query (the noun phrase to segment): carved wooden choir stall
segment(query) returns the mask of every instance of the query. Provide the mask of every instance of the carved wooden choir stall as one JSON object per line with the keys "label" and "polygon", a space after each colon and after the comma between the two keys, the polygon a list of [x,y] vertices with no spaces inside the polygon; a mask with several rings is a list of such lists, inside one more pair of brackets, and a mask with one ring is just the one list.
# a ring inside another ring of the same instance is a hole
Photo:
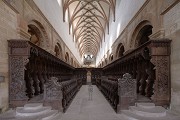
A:
{"label": "carved wooden choir stall", "polygon": [[[61,83],[62,95],[62,101],[60,101],[61,107],[64,107],[60,109],[65,111],[67,107],[77,91],[81,86],[82,84],[82,80],[80,79],[76,79],[73,74],[75,69],[75,68],[69,65],[58,58],[49,53],[37,46],[28,41],[20,40],[10,40],[8,41],[9,49],[9,60],[10,66],[9,64],[10,74],[10,83],[9,81],[10,87],[9,93],[10,101],[10,107],[13,107],[22,106],[30,100],[35,97],[40,95],[40,94],[44,93],[44,86],[50,79],[51,81],[51,77],[55,77],[57,78],[57,82]],[[53,96],[53,92],[52,90],[49,94]],[[46,90],[50,89],[51,88],[46,88]],[[46,99],[45,103],[48,103]]]}
{"label": "carved wooden choir stall", "polygon": [[[91,68],[91,78],[94,85],[95,83],[102,92],[115,110],[115,111],[120,112],[120,110],[129,108],[127,106],[134,104],[138,98],[137,99],[137,95],[145,96],[150,99],[157,105],[169,106],[170,100],[170,44],[171,40],[150,40],[147,42],[108,65],[103,68]],[[28,41],[16,40],[9,40],[9,52],[10,86],[10,91],[9,89],[10,97],[10,107],[22,106],[29,101],[28,100],[40,94],[44,93],[45,104],[51,104],[56,109],[63,111],[65,111],[71,102],[73,98],[82,85],[87,83],[86,76],[87,72],[86,68],[75,68],[69,65],[58,58],[54,56],[42,49]],[[53,103],[57,103],[60,107],[54,106]]]}
{"label": "carved wooden choir stall", "polygon": [[118,82],[116,78],[116,80],[112,80],[111,78],[111,80],[108,78],[104,76],[102,76],[101,81],[101,90],[102,92],[106,98],[110,103],[114,109],[115,110],[117,110],[118,100],[119,99],[118,96]]}
{"label": "carved wooden choir stall", "polygon": [[83,85],[86,85],[87,83],[87,70],[84,68],[76,68],[75,71],[75,75],[77,79],[81,80]]}
{"label": "carved wooden choir stall", "polygon": [[[128,73],[132,75],[132,79],[135,79],[136,81],[134,84],[136,83],[136,93],[143,96],[147,97],[153,101],[156,105],[169,106],[170,100],[170,66],[169,68],[170,62],[170,40],[150,40],[139,47],[128,53],[123,56],[112,63],[108,65],[103,68],[103,75],[107,77],[122,78],[123,74]],[[109,84],[105,86],[112,86],[112,82],[105,80],[107,82],[103,84],[104,80],[102,78],[101,84],[101,88],[105,89],[103,88],[105,84]],[[133,85],[129,85],[128,84],[127,89],[131,89]],[[123,102],[120,98],[118,104],[124,103]],[[106,92],[106,96],[110,96],[110,92]],[[126,108],[121,106],[123,105],[119,105],[123,108],[117,108],[118,110]],[[119,92],[117,93],[122,93],[123,91],[117,91]],[[125,101],[130,101],[127,99],[125,99]],[[107,90],[110,87],[106,87]],[[120,89],[118,88],[118,90],[122,90]]]}
{"label": "carved wooden choir stall", "polygon": [[98,68],[94,69],[95,68],[91,69],[91,80],[93,85],[97,85],[98,84],[97,81],[98,83],[101,79],[102,73],[102,68]]}

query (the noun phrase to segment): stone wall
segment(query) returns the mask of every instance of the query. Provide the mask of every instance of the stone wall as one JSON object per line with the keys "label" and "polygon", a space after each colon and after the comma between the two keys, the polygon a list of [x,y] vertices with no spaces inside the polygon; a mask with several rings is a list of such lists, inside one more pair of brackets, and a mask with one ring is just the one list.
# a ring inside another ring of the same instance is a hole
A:
{"label": "stone wall", "polygon": [[174,110],[178,111],[180,114],[180,75],[179,77],[180,73],[180,46],[179,48],[180,44],[180,1],[177,5],[176,3],[175,6],[170,9],[170,10],[163,14],[163,24],[165,31],[165,37],[170,39],[172,40],[171,47],[171,108]]}
{"label": "stone wall", "polygon": [[0,76],[5,78],[4,79],[1,83],[0,81],[0,108],[2,108],[2,112],[3,111],[8,108],[8,83],[9,81],[8,76],[9,78],[8,70],[9,72],[8,65],[8,45],[7,40],[10,39],[17,38],[17,29],[16,31],[17,25],[17,13],[15,12],[1,0],[0,3],[0,17],[0,46],[1,44],[0,51]]}
{"label": "stone wall", "polygon": [[62,49],[62,53],[61,56],[56,56],[65,61],[64,56],[65,58],[65,53],[68,52],[70,56],[70,58],[73,58],[73,64],[69,63],[70,64],[75,67],[80,67],[80,65],[78,61],[74,55],[72,53],[68,47],[63,41],[62,39],[53,27],[42,13],[38,8],[33,1],[29,0],[0,0],[0,45],[1,43],[0,52],[0,79],[5,79],[2,81],[0,80],[0,108],[3,111],[7,110],[9,105],[8,98],[9,100],[9,84],[8,53],[8,44],[7,40],[12,39],[24,39],[29,40],[31,36],[28,32],[28,25],[32,24],[36,26],[40,31],[40,32],[43,36],[40,47],[44,49],[54,55],[55,55],[54,49],[56,44],[59,43]]}
{"label": "stone wall", "polygon": [[[80,56],[78,48],[75,42],[74,42],[72,34],[69,33],[69,24],[68,20],[64,22],[63,19],[63,8],[62,4],[60,4],[59,5],[57,0],[49,1],[47,0],[47,1],[37,0],[31,0],[35,2],[35,3],[45,16],[46,16],[48,20],[57,32],[61,37],[66,45],[68,46],[70,50],[74,55],[76,59],[80,62],[81,62],[81,56]],[[60,1],[59,3],[60,3],[63,1],[61,0]]]}
{"label": "stone wall", "polygon": [[[96,61],[96,65],[103,61],[104,62],[107,57],[108,59],[110,55],[113,54],[115,58],[114,51],[115,47],[111,45],[116,44],[117,40],[115,39],[119,39],[120,36],[121,38],[121,42],[125,43],[127,38],[126,35],[127,35],[125,31],[124,31],[127,27],[129,23],[133,18],[142,6],[144,3],[145,5],[146,0],[136,1],[132,1],[130,2],[126,0],[116,0],[117,4],[116,2],[115,22],[113,21],[112,17],[110,17],[109,26],[109,35],[107,29],[106,32],[105,41],[102,42],[100,50],[98,53]],[[106,62],[109,63],[110,63],[110,61]],[[105,63],[104,65],[106,65]]]}
{"label": "stone wall", "polygon": [[[111,47],[114,60],[110,62],[109,58],[108,64],[112,62],[117,59],[116,55],[118,54],[117,52],[118,46],[121,42],[124,46],[125,50],[125,54],[134,49],[135,48],[136,40],[134,34],[135,33],[139,32],[138,29],[138,25],[144,21],[148,21],[153,27],[151,36],[148,36],[152,39],[166,38],[172,40],[171,45],[171,63],[170,68],[171,66],[171,107],[172,109],[180,112],[180,82],[179,78],[180,70],[180,59],[179,55],[180,49],[179,44],[180,46],[180,39],[179,41],[180,35],[180,4],[179,0],[147,0],[144,4],[136,14],[131,20],[116,40]],[[109,57],[109,53],[107,52],[102,59],[102,60],[98,65],[102,64],[102,62],[105,63],[104,60]],[[106,66],[106,64],[103,65]]]}

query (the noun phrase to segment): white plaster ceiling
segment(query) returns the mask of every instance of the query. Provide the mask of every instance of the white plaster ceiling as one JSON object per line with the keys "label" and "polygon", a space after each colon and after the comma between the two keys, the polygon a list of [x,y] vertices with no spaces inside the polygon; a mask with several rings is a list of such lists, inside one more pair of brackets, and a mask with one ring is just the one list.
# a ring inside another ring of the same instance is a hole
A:
{"label": "white plaster ceiling", "polygon": [[[96,56],[104,39],[106,32],[106,30],[109,31],[109,22],[110,16],[113,16],[113,20],[115,20],[115,8],[116,0],[63,0],[63,18],[64,22],[66,17],[70,18],[69,19],[68,21],[69,25],[69,31],[72,35],[81,55],[82,56],[87,53]],[[71,31],[72,28],[72,33]]]}

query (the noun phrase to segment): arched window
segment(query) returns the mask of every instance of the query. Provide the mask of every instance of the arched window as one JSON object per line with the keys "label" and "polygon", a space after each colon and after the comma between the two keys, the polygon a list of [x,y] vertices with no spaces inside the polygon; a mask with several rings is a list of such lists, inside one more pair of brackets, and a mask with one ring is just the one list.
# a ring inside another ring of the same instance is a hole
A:
{"label": "arched window", "polygon": [[124,54],[124,50],[125,52],[124,47],[122,43],[120,43],[117,48],[116,53],[116,57],[119,58],[123,56]]}
{"label": "arched window", "polygon": [[76,62],[74,60],[74,67],[76,67]]}
{"label": "arched window", "polygon": [[54,48],[55,56],[58,57],[60,53],[60,52],[59,48],[56,44],[55,46],[55,50]]}
{"label": "arched window", "polygon": [[121,47],[119,49],[118,57],[122,57],[124,54],[124,46],[122,44]]}
{"label": "arched window", "polygon": [[63,58],[62,55],[62,48],[60,44],[58,42],[57,44],[59,48],[59,58],[63,59],[61,58]]}
{"label": "arched window", "polygon": [[32,36],[30,38],[30,42],[32,42],[34,44],[38,46],[40,46],[40,42],[42,37],[42,35],[39,29],[34,25],[28,25],[28,33]]}
{"label": "arched window", "polygon": [[29,22],[28,27],[28,32],[31,36],[30,38],[30,42],[31,42],[36,45],[42,48],[47,49],[49,44],[49,41],[47,33],[45,29],[41,23],[36,20],[33,20]]}
{"label": "arched window", "polygon": [[152,28],[154,28],[150,25],[147,25],[143,27],[139,32],[136,39],[137,41],[137,45],[135,46],[139,46],[143,44],[149,40],[149,37],[152,33]]}
{"label": "arched window", "polygon": [[57,57],[62,58],[62,49],[60,44],[58,42],[55,46],[54,50],[56,58]]}
{"label": "arched window", "polygon": [[112,53],[109,57],[109,61],[113,61],[113,55]]}
{"label": "arched window", "polygon": [[65,56],[65,60],[68,64],[69,60],[69,56],[68,52],[66,52]]}
{"label": "arched window", "polygon": [[105,60],[105,65],[107,65],[108,64],[107,57]]}
{"label": "arched window", "polygon": [[136,48],[143,44],[149,40],[149,36],[152,34],[152,30],[153,26],[151,24],[148,20],[145,20],[143,21],[137,25],[137,26],[134,31],[132,35],[131,44],[130,42],[130,47]]}
{"label": "arched window", "polygon": [[71,64],[73,67],[73,58],[71,58]]}

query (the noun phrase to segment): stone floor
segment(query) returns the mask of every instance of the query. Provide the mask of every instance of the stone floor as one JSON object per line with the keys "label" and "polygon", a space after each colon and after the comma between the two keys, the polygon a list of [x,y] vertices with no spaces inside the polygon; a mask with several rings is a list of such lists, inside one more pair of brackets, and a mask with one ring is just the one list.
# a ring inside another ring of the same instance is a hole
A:
{"label": "stone floor", "polygon": [[[2,114],[0,114],[0,120],[180,120],[180,115],[176,113],[166,109],[160,106],[155,106],[155,104],[151,102],[137,102],[135,106],[131,106],[130,105],[129,110],[122,110],[121,113],[123,114],[116,114],[115,112],[99,90],[96,86],[93,86],[92,99],[92,100],[89,98],[88,85],[83,85],[73,100],[71,104],[65,113],[58,112],[57,110],[52,110],[52,106],[43,106],[43,103],[33,103],[27,104],[23,107],[18,107],[14,110],[10,110]],[[144,98],[140,100],[146,100],[146,98]],[[141,95],[140,98],[142,98]]]}
{"label": "stone floor", "polygon": [[80,90],[67,110],[65,114],[63,114],[60,120],[121,120],[121,115],[116,114],[114,110],[112,108],[108,102],[104,97],[101,92],[100,92],[96,86],[93,86],[92,100],[89,99],[88,87],[87,85],[83,85]]}

